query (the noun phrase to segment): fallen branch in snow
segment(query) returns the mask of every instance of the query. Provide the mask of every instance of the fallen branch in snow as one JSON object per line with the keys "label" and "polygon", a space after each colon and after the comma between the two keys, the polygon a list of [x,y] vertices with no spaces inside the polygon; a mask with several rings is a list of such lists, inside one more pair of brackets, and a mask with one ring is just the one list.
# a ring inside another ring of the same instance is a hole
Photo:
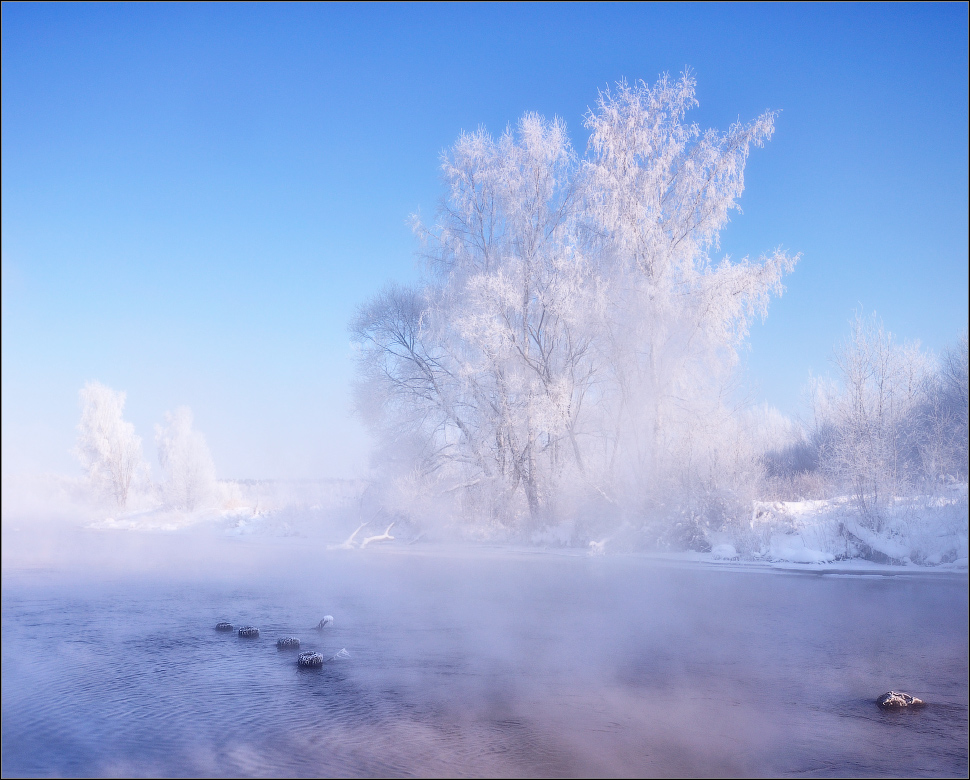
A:
{"label": "fallen branch in snow", "polygon": [[389,541],[395,538],[388,533],[395,523],[393,521],[388,527],[384,534],[365,538],[360,545],[361,549],[362,549],[372,542]]}
{"label": "fallen branch in snow", "polygon": [[351,534],[346,541],[340,544],[334,544],[326,546],[328,550],[353,549],[355,545],[353,540],[362,528],[366,526],[369,523],[365,521]]}

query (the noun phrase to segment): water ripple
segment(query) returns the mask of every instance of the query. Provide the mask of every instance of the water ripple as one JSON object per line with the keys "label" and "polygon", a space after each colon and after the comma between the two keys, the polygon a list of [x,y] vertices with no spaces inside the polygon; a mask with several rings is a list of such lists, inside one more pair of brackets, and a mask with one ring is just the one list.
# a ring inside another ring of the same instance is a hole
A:
{"label": "water ripple", "polygon": [[[253,776],[386,775],[583,776],[591,774],[965,775],[968,760],[966,583],[888,583],[724,573],[617,570],[608,578],[581,561],[565,561],[539,579],[528,561],[464,561],[462,567],[405,558],[385,560],[379,573],[369,561],[291,588],[277,583],[102,583],[58,588],[5,576],[3,593],[2,768],[5,775]],[[277,637],[299,636],[302,649],[332,656],[346,646],[351,658],[313,669],[299,668],[294,654],[276,651]],[[876,694],[897,685],[931,701],[922,712],[881,712],[871,701]],[[220,620],[261,627],[257,640],[214,631]],[[309,628],[330,611],[339,619],[322,633]],[[882,624],[894,626],[890,647],[878,641]]]}

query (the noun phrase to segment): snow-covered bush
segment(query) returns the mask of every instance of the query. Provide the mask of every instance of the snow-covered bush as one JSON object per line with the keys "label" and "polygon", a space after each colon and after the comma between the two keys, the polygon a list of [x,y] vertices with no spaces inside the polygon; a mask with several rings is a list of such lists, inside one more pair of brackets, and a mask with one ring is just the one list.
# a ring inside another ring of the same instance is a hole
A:
{"label": "snow-covered bush", "polygon": [[155,438],[160,464],[167,478],[161,486],[162,495],[169,504],[182,511],[191,511],[212,502],[217,496],[215,472],[213,461],[204,437],[201,433],[192,429],[193,417],[190,409],[184,406],[176,409],[174,413],[166,413],[166,426],[155,425]]}
{"label": "snow-covered bush", "polygon": [[146,485],[148,480],[148,468],[142,454],[141,438],[135,434],[133,425],[122,418],[126,394],[116,391],[96,381],[85,383],[79,394],[81,419],[77,427],[78,434],[75,452],[84,470],[90,485],[96,495],[122,509],[126,507],[133,490]]}

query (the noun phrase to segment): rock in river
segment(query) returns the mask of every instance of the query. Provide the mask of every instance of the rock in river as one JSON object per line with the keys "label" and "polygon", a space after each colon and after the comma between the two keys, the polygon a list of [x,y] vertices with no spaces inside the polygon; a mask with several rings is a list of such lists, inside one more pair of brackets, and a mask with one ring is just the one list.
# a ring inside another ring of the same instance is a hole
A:
{"label": "rock in river", "polygon": [[314,652],[304,652],[299,655],[298,660],[298,665],[301,667],[321,667],[325,660],[322,654]]}
{"label": "rock in river", "polygon": [[906,693],[894,691],[889,691],[879,697],[876,701],[877,705],[883,709],[896,709],[908,707],[921,707],[925,706],[925,702],[918,698]]}
{"label": "rock in river", "polygon": [[250,638],[259,638],[259,628],[252,626],[247,626],[239,629],[238,634],[239,637]]}
{"label": "rock in river", "polygon": [[286,636],[278,639],[276,645],[279,650],[289,649],[299,649],[301,643],[298,638]]}

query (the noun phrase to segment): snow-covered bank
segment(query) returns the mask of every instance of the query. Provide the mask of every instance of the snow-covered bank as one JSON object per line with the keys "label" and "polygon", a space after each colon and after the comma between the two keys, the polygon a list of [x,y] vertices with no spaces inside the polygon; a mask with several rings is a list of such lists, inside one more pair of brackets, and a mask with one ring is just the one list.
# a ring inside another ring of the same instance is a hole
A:
{"label": "snow-covered bank", "polygon": [[888,565],[953,566],[966,568],[968,553],[967,483],[952,485],[944,495],[896,498],[891,510],[876,522],[859,515],[850,499],[843,497],[827,500],[784,502],[754,502],[751,520],[711,535],[712,555],[719,559],[814,564],[859,560]]}
{"label": "snow-covered bank", "polygon": [[3,521],[5,531],[39,530],[51,521],[99,532],[195,533],[262,540],[295,536],[323,549],[368,554],[378,547],[390,550],[443,549],[455,546],[592,556],[637,555],[661,561],[743,567],[802,569],[819,572],[966,571],[968,564],[967,483],[952,485],[944,495],[896,499],[894,510],[875,527],[863,521],[848,498],[806,501],[754,502],[749,519],[725,524],[719,531],[708,530],[695,549],[658,548],[650,539],[648,526],[622,520],[609,535],[593,539],[573,522],[544,528],[525,536],[498,524],[488,527],[425,521],[393,514],[371,501],[366,480],[269,481],[221,481],[218,500],[188,513],[165,505],[143,505],[126,512],[109,512],[85,500],[84,486],[75,480],[49,476],[30,480],[4,480]]}

